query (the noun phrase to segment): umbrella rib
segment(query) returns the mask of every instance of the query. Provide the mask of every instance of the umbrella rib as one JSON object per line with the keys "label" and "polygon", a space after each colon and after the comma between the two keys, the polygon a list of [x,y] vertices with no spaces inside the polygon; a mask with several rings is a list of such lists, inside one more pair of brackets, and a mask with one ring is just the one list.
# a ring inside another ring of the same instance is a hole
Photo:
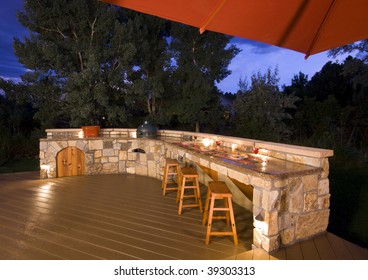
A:
{"label": "umbrella rib", "polygon": [[206,31],[206,28],[208,25],[213,19],[216,15],[221,9],[227,0],[220,0],[215,7],[211,13],[209,13],[209,15],[205,22],[204,23],[200,28],[200,34],[201,34]]}
{"label": "umbrella rib", "polygon": [[336,0],[332,0],[332,1],[326,14],[317,31],[313,39],[311,44],[308,49],[305,56],[305,59],[307,59],[310,55],[312,51],[318,40],[320,33],[321,35],[322,30],[325,25],[327,21],[329,16],[331,13],[336,2]]}

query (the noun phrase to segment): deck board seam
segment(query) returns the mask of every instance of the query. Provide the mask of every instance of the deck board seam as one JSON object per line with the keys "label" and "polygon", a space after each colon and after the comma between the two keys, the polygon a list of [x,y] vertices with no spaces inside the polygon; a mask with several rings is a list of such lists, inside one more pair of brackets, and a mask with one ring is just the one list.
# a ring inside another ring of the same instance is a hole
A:
{"label": "deck board seam", "polygon": [[[64,245],[65,244],[60,244],[49,240],[45,240],[45,239],[38,236],[34,234],[28,233],[23,233],[27,236],[37,239],[41,241],[50,243],[60,247],[63,247],[69,250],[78,252],[87,255],[91,255],[89,256],[94,257],[97,259],[104,259],[92,254]],[[13,228],[2,225],[1,226],[1,227],[9,229],[9,230],[15,232],[22,233],[24,232]],[[28,244],[27,245],[28,247]]]}
{"label": "deck board seam", "polygon": [[[114,224],[115,223],[102,222],[99,220],[98,220],[91,218],[85,218],[85,219],[90,221],[94,221],[110,225],[124,229],[128,228],[129,227],[124,227],[120,225]],[[154,227],[150,227],[152,228],[159,231],[162,231],[162,229]],[[176,235],[176,233],[170,231],[166,231],[172,235]],[[195,239],[198,241],[202,241],[202,238],[196,237]],[[212,250],[215,252],[220,252],[220,251],[209,248],[210,252]],[[141,231],[135,230],[130,228],[131,231],[143,232]],[[69,213],[66,213],[66,215],[72,215],[74,214]],[[17,213],[21,216],[27,217],[27,216]],[[67,219],[60,217],[58,218],[61,219],[67,220]],[[166,238],[166,239],[175,241],[175,239],[170,239]],[[92,227],[91,225],[86,224],[84,225]],[[75,215],[74,216],[80,217],[82,216]],[[4,209],[5,211],[9,211],[10,210]],[[50,216],[47,214],[43,214],[41,215],[46,215]],[[186,236],[184,233],[183,237]],[[82,225],[84,224],[80,223],[78,223]],[[149,234],[153,236],[155,235],[151,234]],[[203,229],[203,233],[204,235],[204,231]],[[148,234],[150,233],[144,232]],[[199,248],[201,247],[199,246],[198,246]],[[99,227],[94,227],[97,228]],[[179,242],[181,241],[176,241]],[[17,207],[16,205],[15,207]],[[76,221],[75,223],[77,223]],[[194,238],[193,236],[192,238]],[[18,207],[19,209],[19,206]]]}
{"label": "deck board seam", "polygon": [[[59,255],[57,255],[53,253],[36,247],[28,244],[24,245],[28,247],[29,247],[35,250],[40,251],[48,255],[56,257],[60,259],[67,260],[67,259]],[[18,241],[8,236],[3,235],[0,231],[0,236],[3,238],[17,242]],[[11,251],[10,253],[12,253]]]}

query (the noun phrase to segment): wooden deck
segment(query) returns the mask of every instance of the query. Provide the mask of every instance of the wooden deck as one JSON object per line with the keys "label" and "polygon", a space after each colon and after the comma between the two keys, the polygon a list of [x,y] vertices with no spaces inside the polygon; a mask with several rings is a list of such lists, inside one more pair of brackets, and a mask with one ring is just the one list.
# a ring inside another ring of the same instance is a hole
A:
{"label": "wooden deck", "polygon": [[[37,172],[28,172],[0,175],[0,259],[55,259],[87,260],[98,259],[128,260],[145,259],[173,260],[177,259],[190,260],[202,260],[287,259],[313,259],[346,259],[368,259],[368,251],[338,237],[330,233],[325,234],[281,250],[271,255],[260,249],[252,250],[252,214],[235,204],[234,209],[239,241],[239,245],[235,246],[231,237],[212,237],[209,246],[204,245],[205,227],[201,225],[202,216],[198,209],[186,209],[180,217],[177,213],[177,206],[174,192],[162,197],[161,182],[155,179],[132,175],[107,175],[68,177],[40,180]],[[206,188],[202,187],[201,191],[204,198]]]}

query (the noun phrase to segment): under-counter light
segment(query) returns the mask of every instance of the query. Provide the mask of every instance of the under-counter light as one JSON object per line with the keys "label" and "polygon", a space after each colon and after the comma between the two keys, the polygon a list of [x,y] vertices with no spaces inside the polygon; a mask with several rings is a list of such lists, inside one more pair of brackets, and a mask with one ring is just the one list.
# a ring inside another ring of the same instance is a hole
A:
{"label": "under-counter light", "polygon": [[47,173],[50,169],[50,165],[43,164],[40,166],[41,170],[47,171]]}
{"label": "under-counter light", "polygon": [[78,138],[82,139],[83,137],[84,139],[84,134],[82,130],[78,132]]}
{"label": "under-counter light", "polygon": [[50,165],[45,164],[41,164],[40,167],[42,175],[43,173],[44,178],[48,178],[49,177],[50,169]]}

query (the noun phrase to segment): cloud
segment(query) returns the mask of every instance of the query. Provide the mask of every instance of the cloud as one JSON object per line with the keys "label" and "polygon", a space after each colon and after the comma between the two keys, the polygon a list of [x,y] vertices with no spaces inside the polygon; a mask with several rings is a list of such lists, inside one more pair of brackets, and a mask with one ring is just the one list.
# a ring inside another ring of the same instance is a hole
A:
{"label": "cloud", "polygon": [[[282,56],[285,55],[285,50],[280,48],[253,41],[241,39],[236,39],[233,43],[242,51],[234,58],[228,68],[232,71],[231,77],[227,77],[220,85],[225,87],[226,91],[230,91],[235,92],[240,78],[250,78],[254,74],[258,72],[264,73],[269,68],[273,68],[277,67]],[[287,53],[291,51],[286,50]]]}
{"label": "cloud", "polygon": [[[232,71],[232,74],[219,83],[218,86],[222,91],[235,93],[238,89],[238,83],[240,78],[249,80],[252,75],[258,72],[265,73],[268,68],[275,69],[277,66],[279,73],[279,85],[290,85],[292,78],[300,72],[306,74],[310,80],[316,72],[319,72],[326,63],[331,60],[327,55],[327,52],[324,52],[310,56],[306,61],[303,54],[295,51],[271,46],[262,43],[236,38],[233,42],[241,51],[232,61],[228,69]],[[342,61],[345,57],[341,56],[338,60]]]}
{"label": "cloud", "polygon": [[232,41],[230,42],[235,44],[242,49],[242,48],[246,48],[249,52],[257,54],[264,54],[273,53],[277,52],[281,50],[281,48],[271,45],[260,42],[242,38],[237,37],[233,37]]}
{"label": "cloud", "polygon": [[28,34],[28,30],[19,23],[16,18],[16,12],[22,9],[23,4],[23,0],[6,0],[3,4],[0,10],[0,39],[0,76],[5,79],[9,79],[16,80],[20,78],[18,77],[26,72],[26,70],[22,64],[18,60],[14,53],[12,45],[13,43],[13,38],[16,37],[20,38]]}
{"label": "cloud", "polygon": [[9,80],[16,84],[21,82],[22,81],[21,78],[17,77],[16,78],[12,77],[4,77],[0,75],[0,79],[1,78],[4,80],[9,81]]}

